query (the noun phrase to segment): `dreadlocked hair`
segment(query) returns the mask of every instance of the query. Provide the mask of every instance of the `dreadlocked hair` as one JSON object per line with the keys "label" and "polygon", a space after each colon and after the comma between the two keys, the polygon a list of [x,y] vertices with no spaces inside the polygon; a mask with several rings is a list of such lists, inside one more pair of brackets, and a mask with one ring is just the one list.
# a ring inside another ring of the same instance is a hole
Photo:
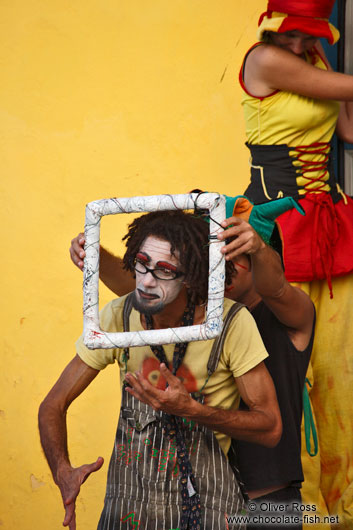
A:
{"label": "dreadlocked hair", "polygon": [[135,219],[129,226],[128,232],[124,237],[127,249],[123,259],[124,269],[134,272],[134,262],[136,255],[147,237],[152,236],[169,242],[171,246],[171,254],[180,260],[180,268],[184,273],[184,281],[187,286],[189,295],[193,303],[200,304],[207,301],[209,269],[209,249],[208,245],[209,225],[202,219],[180,210],[149,212]]}

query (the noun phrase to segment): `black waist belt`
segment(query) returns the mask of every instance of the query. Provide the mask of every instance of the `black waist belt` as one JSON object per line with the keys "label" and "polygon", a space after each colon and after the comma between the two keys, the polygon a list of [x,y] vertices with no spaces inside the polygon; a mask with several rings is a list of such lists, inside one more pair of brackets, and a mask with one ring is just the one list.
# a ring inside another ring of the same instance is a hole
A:
{"label": "black waist belt", "polygon": [[[302,189],[306,193],[311,191],[304,188],[305,187],[298,188],[297,181],[298,176],[302,175],[310,177],[310,173],[319,169],[324,177],[326,173],[329,177],[326,181],[321,180],[322,184],[329,185],[330,191],[325,192],[330,194],[334,203],[338,202],[342,198],[341,194],[337,191],[337,186],[335,181],[331,154],[331,150],[329,144],[313,144],[312,146],[292,147],[285,145],[250,145],[246,143],[251,153],[251,181],[244,193],[255,205],[288,196],[299,199],[304,196]],[[321,162],[306,162],[304,156],[309,153],[323,153]],[[295,151],[297,156],[291,156],[289,153]],[[297,159],[300,163],[300,165],[293,164]],[[317,189],[314,191],[321,191]]]}

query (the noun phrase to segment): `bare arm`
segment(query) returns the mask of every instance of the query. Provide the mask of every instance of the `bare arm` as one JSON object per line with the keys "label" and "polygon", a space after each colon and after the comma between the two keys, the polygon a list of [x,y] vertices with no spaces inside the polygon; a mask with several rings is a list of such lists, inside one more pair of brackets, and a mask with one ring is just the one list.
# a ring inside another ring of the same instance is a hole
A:
{"label": "bare arm", "polygon": [[186,390],[182,382],[170,372],[164,364],[160,364],[160,371],[169,384],[166,390],[160,390],[151,385],[148,380],[139,373],[126,375],[126,379],[130,386],[125,389],[141,401],[152,406],[155,410],[159,410],[193,420],[208,427],[213,430],[221,432],[231,437],[261,444],[270,447],[275,446],[279,441],[282,430],[281,418],[273,382],[263,362],[262,362],[241,377],[236,378],[236,383],[242,398],[249,407],[249,411],[231,410],[226,410],[200,404],[194,400]]}
{"label": "bare arm", "polygon": [[[100,278],[107,287],[113,292],[119,296],[122,296],[130,292],[135,289],[135,282],[131,273],[123,268],[123,259],[112,254],[102,246],[100,248],[100,267],[99,272]],[[85,240],[82,232],[71,241],[70,254],[71,259],[76,266],[82,270],[84,264],[83,260],[85,256],[84,246]]]}
{"label": "bare arm", "polygon": [[251,261],[251,268],[254,287],[265,303],[282,323],[288,327],[288,332],[294,345],[300,350],[304,350],[310,341],[314,319],[314,306],[309,296],[300,289],[291,285],[285,278],[280,257],[272,248],[265,243],[249,223],[236,217],[231,217],[221,224],[225,227],[232,226],[219,235],[219,239],[233,238],[231,242],[221,250],[226,254],[226,259],[235,259],[242,254],[249,254]]}
{"label": "bare arm", "polygon": [[65,517],[63,525],[68,526],[70,530],[76,530],[75,511],[75,502],[80,490],[81,485],[91,473],[100,469],[104,461],[100,456],[95,463],[83,465],[77,468],[71,466],[68,454],[67,439],[66,413],[69,406],[75,398],[79,396],[82,392],[91,382],[99,372],[91,368],[77,356],[67,366],[40,406],[39,413],[39,427],[41,443],[55,482],[60,489],[65,507]]}
{"label": "bare arm", "polygon": [[353,143],[353,101],[346,101],[341,103],[340,112],[336,127],[336,131],[340,139],[345,142]]}
{"label": "bare arm", "polygon": [[[353,101],[341,101],[340,106],[340,110],[338,119],[336,127],[336,132],[341,140],[349,143],[353,143]],[[324,58],[327,64],[330,71],[334,71],[333,70],[326,56],[323,47],[319,41],[316,46],[320,53]]]}
{"label": "bare arm", "polygon": [[272,45],[264,45],[256,48],[250,53],[246,61],[245,82],[248,89],[252,93],[258,96],[267,95],[275,90],[287,91],[314,98],[344,101],[353,101],[353,76],[331,71],[326,71],[309,64],[299,57],[288,51]]}
{"label": "bare arm", "polygon": [[112,254],[101,246],[100,249],[100,278],[109,289],[119,296],[122,296],[134,290],[135,288],[135,281],[131,273],[123,268],[123,259]]}

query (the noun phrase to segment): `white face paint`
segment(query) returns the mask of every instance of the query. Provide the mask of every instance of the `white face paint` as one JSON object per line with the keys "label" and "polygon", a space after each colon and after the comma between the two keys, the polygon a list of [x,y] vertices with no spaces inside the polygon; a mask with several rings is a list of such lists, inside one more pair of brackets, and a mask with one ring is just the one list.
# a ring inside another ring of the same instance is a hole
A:
{"label": "white face paint", "polygon": [[[171,280],[161,280],[155,277],[148,271],[145,275],[135,270],[136,278],[136,282],[134,306],[139,312],[144,313],[155,314],[161,312],[165,306],[174,301],[178,296],[183,287],[182,277]],[[171,246],[169,242],[158,238],[154,236],[148,236],[141,246],[137,254],[136,258],[150,269],[162,268],[167,270],[176,271],[180,271],[180,264],[178,258],[170,253]]]}

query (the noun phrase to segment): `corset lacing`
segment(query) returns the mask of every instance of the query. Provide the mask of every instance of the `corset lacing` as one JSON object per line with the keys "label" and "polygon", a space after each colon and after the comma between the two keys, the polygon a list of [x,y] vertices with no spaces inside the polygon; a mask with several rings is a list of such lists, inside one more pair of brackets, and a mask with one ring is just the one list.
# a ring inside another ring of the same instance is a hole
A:
{"label": "corset lacing", "polygon": [[[330,144],[326,142],[317,142],[310,145],[297,146],[290,150],[295,153],[297,159],[300,163],[300,168],[303,178],[308,181],[302,188],[308,193],[319,192],[324,191],[324,189],[327,184],[329,173],[327,166],[328,166],[330,150]],[[319,160],[315,161],[313,160],[305,160],[306,155],[321,155]],[[313,172],[321,172],[316,178],[309,174]],[[314,188],[310,186],[314,183],[320,183],[320,185]]]}

